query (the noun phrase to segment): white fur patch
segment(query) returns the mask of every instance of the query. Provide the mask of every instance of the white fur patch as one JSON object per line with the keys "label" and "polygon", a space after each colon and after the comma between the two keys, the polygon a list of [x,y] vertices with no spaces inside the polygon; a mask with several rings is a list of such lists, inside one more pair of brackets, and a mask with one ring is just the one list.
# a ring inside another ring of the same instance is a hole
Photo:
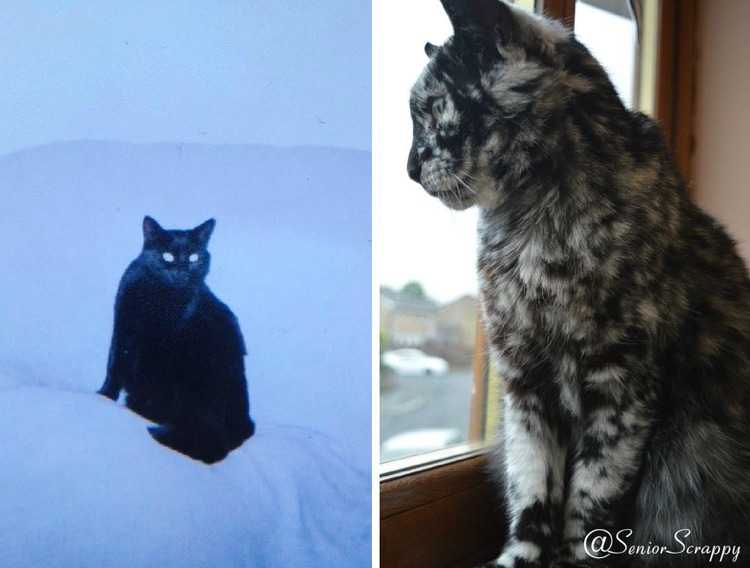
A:
{"label": "white fur patch", "polygon": [[505,432],[506,470],[509,480],[517,489],[518,497],[510,504],[513,509],[514,517],[522,510],[539,501],[546,503],[548,496],[547,480],[550,469],[563,469],[563,463],[557,464],[549,463],[557,455],[554,449],[553,437],[546,423],[533,411],[523,411],[516,408],[512,399],[508,395],[505,407]]}
{"label": "white fur patch", "polygon": [[519,557],[531,562],[538,561],[541,556],[541,550],[539,546],[531,542],[517,541],[507,546],[498,560],[498,563],[504,566],[514,566],[514,558]]}

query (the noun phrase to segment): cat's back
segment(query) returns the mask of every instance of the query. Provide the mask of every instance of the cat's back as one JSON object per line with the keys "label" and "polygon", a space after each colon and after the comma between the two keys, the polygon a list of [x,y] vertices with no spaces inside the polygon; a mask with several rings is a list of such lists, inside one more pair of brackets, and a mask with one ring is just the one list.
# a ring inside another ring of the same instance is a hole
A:
{"label": "cat's back", "polygon": [[744,384],[744,389],[750,392],[750,278],[746,264],[740,255],[734,242],[719,223],[696,206],[692,206],[687,213],[681,238],[676,247],[681,252],[674,255],[672,270],[679,273],[678,280],[684,291],[685,304],[682,310],[685,316],[684,323],[676,340],[683,346],[683,351],[695,369],[712,370],[719,380],[734,377]]}

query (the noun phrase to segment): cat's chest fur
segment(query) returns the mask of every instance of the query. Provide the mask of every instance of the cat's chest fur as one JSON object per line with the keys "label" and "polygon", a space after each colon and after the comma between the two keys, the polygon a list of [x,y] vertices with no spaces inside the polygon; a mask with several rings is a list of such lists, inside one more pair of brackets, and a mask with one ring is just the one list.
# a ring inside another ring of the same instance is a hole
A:
{"label": "cat's chest fur", "polygon": [[[619,379],[622,374],[621,354],[613,355],[611,348],[627,338],[631,324],[629,316],[613,326],[612,313],[627,305],[635,305],[635,300],[620,294],[622,278],[619,272],[626,256],[616,247],[608,247],[606,255],[581,243],[594,239],[584,225],[578,228],[579,236],[568,233],[562,238],[549,238],[554,228],[541,222],[532,228],[523,230],[510,227],[504,215],[484,211],[479,221],[478,278],[484,323],[491,341],[490,349],[502,375],[509,383],[522,382],[561,409],[568,416],[575,419],[581,416],[581,398],[589,380],[603,380],[612,383],[611,395],[618,398],[625,395]],[[600,373],[591,374],[591,368],[600,368]]]}
{"label": "cat's chest fur", "polygon": [[117,309],[123,318],[123,323],[128,331],[146,347],[150,340],[156,340],[161,346],[178,343],[184,339],[198,326],[203,304],[208,300],[209,293],[202,284],[183,289],[175,289],[149,273],[138,265],[137,261],[128,268],[122,279],[117,300]]}
{"label": "cat's chest fur", "polygon": [[520,335],[537,335],[541,332],[559,343],[574,343],[590,339],[597,326],[597,315],[603,308],[605,297],[585,285],[595,281],[603,284],[614,277],[604,265],[597,266],[586,258],[594,255],[583,249],[569,251],[545,238],[541,231],[513,232],[503,228],[503,220],[494,218],[491,212],[484,212],[479,225],[478,276],[485,314],[493,328],[507,326]]}

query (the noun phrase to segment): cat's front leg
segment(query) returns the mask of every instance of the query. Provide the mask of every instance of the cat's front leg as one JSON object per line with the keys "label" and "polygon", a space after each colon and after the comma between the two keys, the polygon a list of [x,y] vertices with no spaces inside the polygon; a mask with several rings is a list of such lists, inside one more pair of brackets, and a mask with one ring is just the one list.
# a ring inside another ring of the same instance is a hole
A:
{"label": "cat's front leg", "polygon": [[124,385],[124,377],[122,371],[122,364],[118,361],[116,337],[113,337],[110,347],[106,377],[102,387],[96,392],[116,401]]}
{"label": "cat's front leg", "polygon": [[641,470],[646,445],[654,420],[655,394],[647,388],[642,387],[637,377],[629,377],[624,370],[611,368],[594,373],[583,382],[586,396],[582,397],[582,421],[580,429],[573,433],[574,449],[565,512],[564,540],[561,560],[589,566],[599,566],[594,558],[598,553],[587,548],[591,544],[586,536],[597,530],[614,535],[618,530],[630,528],[627,513],[630,508],[627,501]]}
{"label": "cat's front leg", "polygon": [[103,395],[115,401],[119,398],[119,394],[121,390],[122,386],[120,382],[112,375],[108,372],[104,384],[97,390],[97,394]]}
{"label": "cat's front leg", "polygon": [[132,374],[134,363],[134,350],[127,340],[122,337],[122,332],[116,327],[111,341],[107,367],[107,372],[105,380],[102,387],[96,392],[116,401],[121,391],[125,386],[128,379]]}
{"label": "cat's front leg", "polygon": [[506,503],[510,522],[508,536],[505,546],[495,565],[508,568],[529,567],[547,567],[552,557],[556,543],[554,539],[559,530],[556,526],[562,515],[562,509],[566,442],[561,423],[542,398],[538,388],[528,388],[521,381],[506,380],[506,391],[503,408],[503,453]]}

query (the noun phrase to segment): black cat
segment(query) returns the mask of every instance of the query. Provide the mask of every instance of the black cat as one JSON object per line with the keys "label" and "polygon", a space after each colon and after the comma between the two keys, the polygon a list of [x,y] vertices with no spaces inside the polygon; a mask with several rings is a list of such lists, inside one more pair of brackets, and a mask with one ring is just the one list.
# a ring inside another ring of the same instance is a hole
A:
{"label": "black cat", "polygon": [[245,346],[236,317],[209,289],[204,281],[209,270],[210,256],[206,247],[215,225],[213,218],[191,230],[163,230],[152,217],[145,216],[143,223],[144,244],[142,252],[128,267],[121,280],[115,301],[115,318],[106,379],[99,393],[116,400],[122,390],[126,390],[126,407],[160,425],[149,427],[149,432],[158,442],[193,458],[208,463],[218,462],[254,434],[255,426],[250,417],[244,366]]}

